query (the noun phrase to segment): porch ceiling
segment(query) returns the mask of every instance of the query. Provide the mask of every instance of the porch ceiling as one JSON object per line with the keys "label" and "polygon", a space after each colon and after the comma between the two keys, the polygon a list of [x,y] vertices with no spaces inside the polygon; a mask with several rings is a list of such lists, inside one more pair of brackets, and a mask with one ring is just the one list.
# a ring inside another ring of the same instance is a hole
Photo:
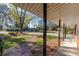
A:
{"label": "porch ceiling", "polygon": [[[79,4],[75,3],[77,4],[73,3],[74,4],[70,3],[53,3],[51,4],[47,4],[47,19],[53,21],[58,22],[59,18],[60,19],[62,20],[62,24],[65,23],[69,24],[70,26],[70,24],[73,25],[79,22]],[[43,4],[39,3],[33,4],[35,3],[20,3],[16,4],[17,6],[26,10],[38,16],[43,17]],[[76,21],[75,22],[75,20],[76,20]]]}

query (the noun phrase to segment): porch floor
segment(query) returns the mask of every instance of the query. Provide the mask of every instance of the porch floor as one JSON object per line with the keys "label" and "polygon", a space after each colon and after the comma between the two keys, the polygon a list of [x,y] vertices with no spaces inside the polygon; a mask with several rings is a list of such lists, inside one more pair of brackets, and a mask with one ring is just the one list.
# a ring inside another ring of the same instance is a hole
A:
{"label": "porch floor", "polygon": [[72,38],[74,37],[67,37],[61,45],[60,47],[54,55],[57,56],[79,56],[79,49],[77,47],[77,43],[76,45],[75,39]]}

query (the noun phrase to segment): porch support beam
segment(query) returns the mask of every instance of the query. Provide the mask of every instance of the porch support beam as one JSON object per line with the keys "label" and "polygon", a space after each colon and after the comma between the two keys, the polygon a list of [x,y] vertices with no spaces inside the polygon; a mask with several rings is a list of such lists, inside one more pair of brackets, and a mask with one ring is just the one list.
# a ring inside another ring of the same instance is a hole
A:
{"label": "porch support beam", "polygon": [[45,2],[43,5],[43,56],[46,56],[46,39],[47,27],[47,4]]}
{"label": "porch support beam", "polygon": [[59,19],[59,28],[58,39],[58,47],[60,47],[60,43],[61,35],[60,36],[61,32],[61,19]]}
{"label": "porch support beam", "polygon": [[63,42],[65,38],[65,24],[63,24]]}
{"label": "porch support beam", "polygon": [[77,24],[75,24],[75,36],[77,33]]}
{"label": "porch support beam", "polygon": [[66,37],[67,32],[66,34],[67,31],[67,28],[65,24],[65,39]]}

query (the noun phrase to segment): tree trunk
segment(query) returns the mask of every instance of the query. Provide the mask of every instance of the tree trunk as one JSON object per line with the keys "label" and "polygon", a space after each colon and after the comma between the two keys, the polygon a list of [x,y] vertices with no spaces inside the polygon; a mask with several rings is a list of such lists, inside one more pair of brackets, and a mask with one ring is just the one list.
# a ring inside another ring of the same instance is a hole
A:
{"label": "tree trunk", "polygon": [[20,33],[23,33],[22,24],[20,28]]}
{"label": "tree trunk", "polygon": [[22,27],[22,24],[21,17],[19,17],[20,21],[19,25],[20,23],[20,33],[24,32],[22,30],[23,25]]}

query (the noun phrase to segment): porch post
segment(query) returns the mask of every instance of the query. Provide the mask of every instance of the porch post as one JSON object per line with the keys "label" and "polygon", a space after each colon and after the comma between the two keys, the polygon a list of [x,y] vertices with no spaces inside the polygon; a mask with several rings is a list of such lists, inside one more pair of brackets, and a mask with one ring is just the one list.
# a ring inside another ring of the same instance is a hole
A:
{"label": "porch post", "polygon": [[65,38],[65,24],[63,24],[63,42]]}
{"label": "porch post", "polygon": [[43,5],[43,56],[46,56],[46,37],[47,29],[46,31],[47,27],[47,4],[45,2]]}
{"label": "porch post", "polygon": [[66,24],[65,26],[65,39],[66,37],[66,30],[67,32]]}
{"label": "porch post", "polygon": [[0,56],[2,56],[3,52],[3,48],[2,44],[2,42],[3,44],[2,39],[0,39]]}
{"label": "porch post", "polygon": [[77,24],[75,24],[75,36],[77,33]]}
{"label": "porch post", "polygon": [[60,38],[61,30],[61,19],[59,19],[59,32],[58,41],[58,45],[60,48],[60,42],[61,36]]}

